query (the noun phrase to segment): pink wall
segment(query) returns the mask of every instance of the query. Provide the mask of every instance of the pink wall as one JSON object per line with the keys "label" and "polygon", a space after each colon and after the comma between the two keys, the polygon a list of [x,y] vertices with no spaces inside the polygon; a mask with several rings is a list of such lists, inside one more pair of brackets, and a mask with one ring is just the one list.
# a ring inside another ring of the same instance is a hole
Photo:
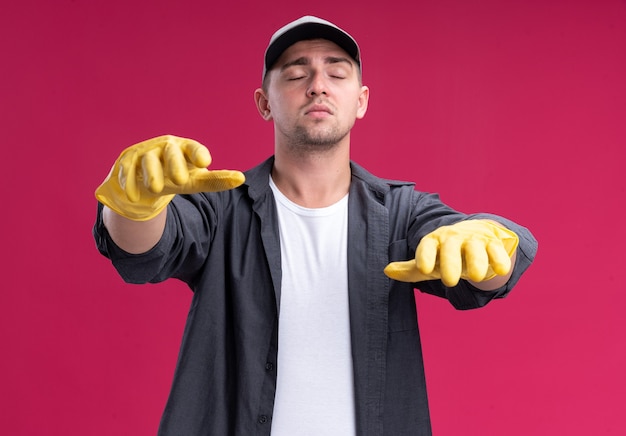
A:
{"label": "pink wall", "polygon": [[123,284],[106,260],[97,253],[90,233],[95,214],[93,191],[123,147],[167,132],[197,138],[212,150],[215,168],[249,168],[272,152],[272,129],[254,111],[252,93],[260,82],[262,53],[272,30],[305,13],[321,15],[344,26],[361,42],[365,81],[371,88],[370,111],[353,133],[353,158],[380,176],[416,180],[419,189],[439,192],[446,202],[466,212],[489,211],[505,215],[531,228],[541,244],[536,262],[509,297],[482,310],[458,313],[446,302],[420,293],[418,299],[434,428],[436,436],[625,434],[626,288],[619,276],[624,269],[625,144],[626,140],[626,2],[615,0],[560,1],[438,0],[382,2],[381,6],[363,7],[366,2],[322,0],[307,8],[296,2],[238,2],[144,1],[31,0],[4,5],[0,14],[2,159],[2,249],[0,340],[1,407],[0,426],[7,435],[154,435],[167,396],[191,293],[178,281],[146,287]]}

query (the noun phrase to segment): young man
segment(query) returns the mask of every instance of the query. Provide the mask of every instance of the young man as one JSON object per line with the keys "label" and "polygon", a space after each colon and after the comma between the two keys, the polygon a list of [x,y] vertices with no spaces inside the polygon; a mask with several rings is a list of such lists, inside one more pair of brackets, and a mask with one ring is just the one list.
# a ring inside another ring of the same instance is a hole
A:
{"label": "young man", "polygon": [[349,34],[323,19],[307,16],[281,27],[272,37],[265,54],[263,86],[253,94],[261,116],[275,125],[274,156],[244,175],[236,171],[209,171],[210,155],[202,145],[190,139],[168,136],[150,139],[125,150],[95,194],[100,202],[94,232],[99,250],[112,260],[123,279],[132,283],[160,282],[169,278],[182,279],[194,292],[173,384],[160,426],[161,435],[431,435],[421,350],[413,288],[445,298],[460,310],[480,307],[507,294],[533,260],[537,242],[526,229],[504,218],[485,214],[468,216],[443,205],[437,196],[416,191],[412,183],[378,179],[350,160],[350,130],[367,111],[369,89],[361,83],[360,48]]}

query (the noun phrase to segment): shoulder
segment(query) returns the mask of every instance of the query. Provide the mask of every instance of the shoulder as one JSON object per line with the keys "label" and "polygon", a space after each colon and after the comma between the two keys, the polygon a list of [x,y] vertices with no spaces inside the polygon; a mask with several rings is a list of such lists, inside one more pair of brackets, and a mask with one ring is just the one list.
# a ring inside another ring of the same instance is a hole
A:
{"label": "shoulder", "polygon": [[382,207],[389,216],[408,216],[414,213],[418,213],[423,208],[422,203],[427,202],[431,195],[415,190],[415,183],[411,181],[407,181],[383,178],[374,175],[356,163],[351,162],[352,176],[352,184],[351,193],[356,194],[356,198],[360,200],[359,204],[364,205],[368,204],[376,210],[377,207]]}
{"label": "shoulder", "polygon": [[410,181],[405,181],[382,178],[373,174],[360,165],[352,161],[350,163],[352,172],[353,180],[363,183],[372,189],[384,195],[388,193],[395,188],[404,187],[411,190],[415,190],[415,183]]}

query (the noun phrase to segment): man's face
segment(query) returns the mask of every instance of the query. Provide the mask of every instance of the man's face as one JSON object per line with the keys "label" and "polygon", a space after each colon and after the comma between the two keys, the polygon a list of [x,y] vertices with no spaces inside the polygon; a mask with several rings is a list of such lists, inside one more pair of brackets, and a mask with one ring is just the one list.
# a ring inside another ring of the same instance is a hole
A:
{"label": "man's face", "polygon": [[349,138],[349,133],[356,120],[362,118],[366,113],[369,90],[360,84],[360,72],[354,60],[341,48],[328,40],[317,39],[301,41],[291,46],[284,52],[270,71],[266,95],[269,114],[266,118],[274,120],[277,140],[293,147],[321,150],[331,148]]}

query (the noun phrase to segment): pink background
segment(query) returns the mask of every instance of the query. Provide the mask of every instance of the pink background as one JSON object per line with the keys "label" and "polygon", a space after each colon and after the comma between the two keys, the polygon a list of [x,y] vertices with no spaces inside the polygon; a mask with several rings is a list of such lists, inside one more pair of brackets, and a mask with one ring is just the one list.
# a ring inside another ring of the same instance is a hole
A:
{"label": "pink background", "polygon": [[1,408],[0,427],[5,435],[154,435],[169,388],[191,294],[180,282],[141,286],[124,285],[107,260],[97,253],[90,233],[95,214],[94,191],[123,147],[165,132],[194,138],[206,144],[214,155],[214,168],[248,169],[272,153],[272,127],[257,115],[251,95],[260,82],[262,53],[272,32],[287,21],[308,13],[324,16],[349,30],[363,47],[364,79],[371,89],[370,111],[353,132],[353,158],[380,176],[415,180],[419,190],[439,192],[446,203],[466,212],[489,211],[510,217],[531,229],[541,244],[536,262],[510,296],[479,311],[457,312],[445,301],[419,293],[418,301],[435,435],[625,435],[626,376],[624,254],[626,103],[626,2],[617,0],[558,1],[442,0],[365,2],[320,0],[309,6],[287,1],[266,2],[34,0],[4,3],[0,14],[2,159],[2,249],[0,339]]}

